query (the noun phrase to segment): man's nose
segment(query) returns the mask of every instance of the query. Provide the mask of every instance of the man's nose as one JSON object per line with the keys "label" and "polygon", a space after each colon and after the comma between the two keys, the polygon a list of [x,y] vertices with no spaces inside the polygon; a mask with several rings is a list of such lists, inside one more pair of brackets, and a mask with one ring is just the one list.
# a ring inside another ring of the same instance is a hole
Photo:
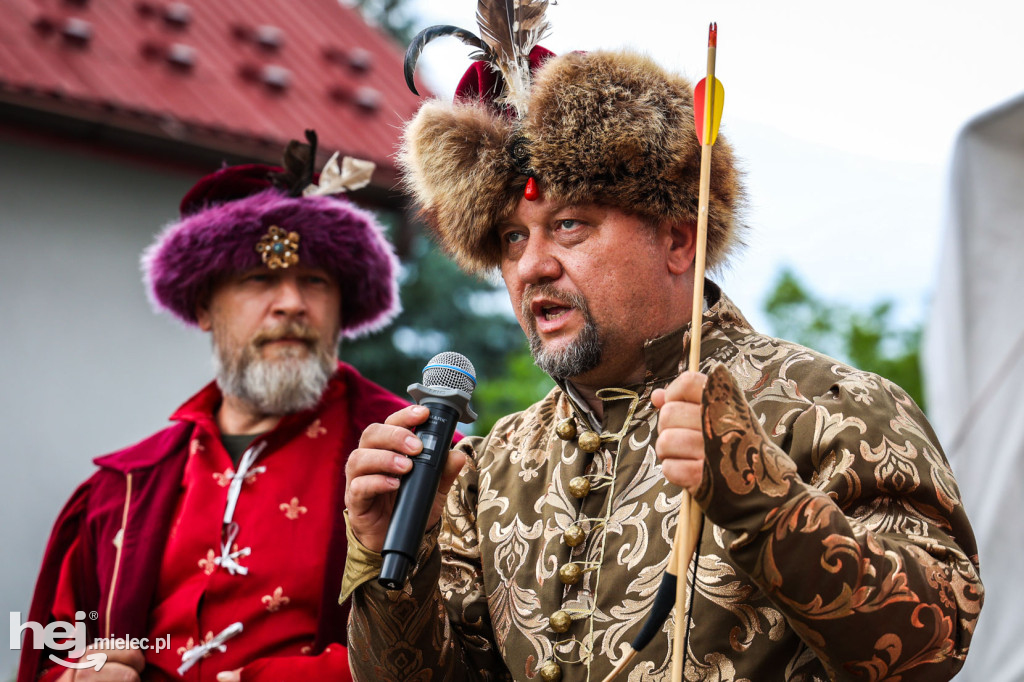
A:
{"label": "man's nose", "polygon": [[278,315],[303,315],[306,311],[307,305],[304,293],[296,277],[286,276],[279,279],[276,289],[273,304],[274,313]]}
{"label": "man's nose", "polygon": [[529,284],[539,284],[556,280],[562,275],[562,267],[554,252],[554,243],[541,231],[539,230],[528,238],[525,249],[518,261],[517,266],[519,276],[522,281]]}

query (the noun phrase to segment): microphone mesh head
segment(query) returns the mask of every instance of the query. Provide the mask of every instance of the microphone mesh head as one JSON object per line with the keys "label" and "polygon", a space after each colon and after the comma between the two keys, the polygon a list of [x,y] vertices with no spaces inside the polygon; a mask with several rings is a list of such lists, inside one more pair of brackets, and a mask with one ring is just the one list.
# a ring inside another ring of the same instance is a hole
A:
{"label": "microphone mesh head", "polygon": [[462,354],[455,352],[442,352],[432,358],[424,368],[422,383],[425,387],[440,386],[463,391],[470,395],[476,386],[475,370],[471,362]]}

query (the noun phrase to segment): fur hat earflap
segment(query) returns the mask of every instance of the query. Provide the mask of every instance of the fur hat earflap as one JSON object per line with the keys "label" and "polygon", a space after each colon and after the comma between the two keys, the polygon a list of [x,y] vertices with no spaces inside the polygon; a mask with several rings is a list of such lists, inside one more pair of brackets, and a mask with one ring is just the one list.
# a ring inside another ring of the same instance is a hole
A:
{"label": "fur hat earflap", "polygon": [[382,328],[400,312],[397,278],[398,262],[393,249],[373,215],[336,196],[291,196],[266,178],[279,175],[283,169],[271,166],[250,165],[225,168],[200,180],[182,203],[182,218],[168,225],[144,252],[141,261],[147,291],[154,306],[167,311],[191,327],[197,325],[196,308],[202,296],[207,295],[217,277],[261,266],[264,260],[256,247],[272,227],[298,234],[298,264],[322,268],[333,275],[341,288],[341,335],[350,338]]}
{"label": "fur hat earflap", "polygon": [[[514,130],[508,117],[494,115],[487,103],[466,101],[454,106],[434,100],[426,102],[406,129],[398,159],[406,187],[417,200],[428,223],[434,228],[443,249],[453,255],[462,269],[474,271],[493,266],[500,258],[500,249],[492,233],[497,222],[515,210],[516,196],[507,187],[516,175],[508,149]],[[522,178],[520,192],[526,181]]]}
{"label": "fur hat earflap", "polygon": [[[548,59],[535,71],[525,116],[521,119],[457,97],[454,104],[427,102],[407,126],[399,158],[407,183],[443,247],[467,270],[478,272],[496,267],[501,262],[496,227],[514,212],[529,176],[536,179],[544,198],[568,204],[601,203],[657,221],[697,222],[701,147],[695,135],[691,84],[683,77],[667,72],[647,57],[629,52],[572,53]],[[741,173],[736,166],[731,147],[720,135],[713,152],[707,251],[708,268],[719,266],[740,242],[741,222],[739,214],[744,201]]]}

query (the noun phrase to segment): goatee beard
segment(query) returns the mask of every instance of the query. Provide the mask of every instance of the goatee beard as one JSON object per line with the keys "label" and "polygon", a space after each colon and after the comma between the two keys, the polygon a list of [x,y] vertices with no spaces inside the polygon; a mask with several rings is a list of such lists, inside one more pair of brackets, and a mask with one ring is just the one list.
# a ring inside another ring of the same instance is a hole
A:
{"label": "goatee beard", "polygon": [[[560,291],[551,284],[528,286],[524,293],[521,312],[523,319],[529,320],[527,333],[534,362],[540,369],[556,379],[563,380],[581,375],[594,369],[600,365],[602,358],[602,342],[598,328],[591,315],[586,299],[580,294]],[[561,349],[546,349],[536,327],[536,321],[530,309],[530,301],[539,295],[554,299],[580,311],[584,319],[584,324],[577,336]]]}
{"label": "goatee beard", "polygon": [[[324,346],[315,331],[300,323],[292,322],[273,329],[260,332],[240,349],[226,348],[215,329],[213,334],[214,350],[213,361],[217,384],[224,394],[233,396],[247,403],[261,414],[279,416],[313,408],[319,401],[335,369],[336,357],[332,348]],[[284,337],[303,340],[305,347],[289,346],[277,349],[273,358],[263,358],[261,350],[265,343]]]}

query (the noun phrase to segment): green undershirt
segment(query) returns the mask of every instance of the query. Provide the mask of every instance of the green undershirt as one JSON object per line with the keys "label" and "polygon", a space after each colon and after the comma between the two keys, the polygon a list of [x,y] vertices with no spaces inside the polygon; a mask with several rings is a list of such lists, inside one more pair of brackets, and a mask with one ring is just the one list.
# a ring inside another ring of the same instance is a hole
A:
{"label": "green undershirt", "polygon": [[233,466],[237,469],[240,461],[245,452],[255,439],[263,435],[262,432],[257,434],[244,434],[236,435],[222,434],[220,440],[231,459]]}

